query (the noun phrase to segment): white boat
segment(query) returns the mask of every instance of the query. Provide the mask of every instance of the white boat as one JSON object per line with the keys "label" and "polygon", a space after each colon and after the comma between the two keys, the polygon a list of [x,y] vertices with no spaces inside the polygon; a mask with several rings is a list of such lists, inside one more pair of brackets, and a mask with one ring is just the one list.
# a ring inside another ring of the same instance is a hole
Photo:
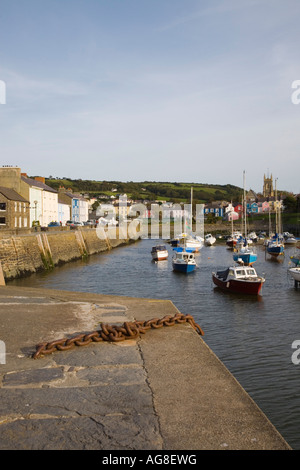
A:
{"label": "white boat", "polygon": [[300,283],[300,267],[292,267],[294,268],[289,268],[288,271],[291,275],[295,281],[296,283]]}
{"label": "white boat", "polygon": [[248,238],[250,240],[255,243],[258,241],[258,237],[256,233],[257,232],[253,232],[253,231],[249,233]]}
{"label": "white boat", "polygon": [[204,238],[204,242],[206,246],[211,246],[216,242],[216,238],[211,234],[206,234]]}
{"label": "white boat", "polygon": [[297,240],[292,233],[291,235],[289,232],[285,232],[283,233],[284,243],[286,245],[295,245],[297,242]]}
{"label": "white boat", "polygon": [[165,245],[157,245],[153,247],[152,246],[151,254],[154,261],[166,260],[168,257],[168,251]]}
{"label": "white boat", "polygon": [[199,251],[203,246],[203,239],[199,236],[194,236],[184,233],[183,233],[179,236],[179,240],[177,246],[183,248],[194,251]]}
{"label": "white boat", "polygon": [[194,253],[188,252],[184,250],[185,251],[175,251],[174,253],[174,257],[172,261],[173,269],[174,271],[184,273],[189,273],[194,271],[197,265],[195,260]]}

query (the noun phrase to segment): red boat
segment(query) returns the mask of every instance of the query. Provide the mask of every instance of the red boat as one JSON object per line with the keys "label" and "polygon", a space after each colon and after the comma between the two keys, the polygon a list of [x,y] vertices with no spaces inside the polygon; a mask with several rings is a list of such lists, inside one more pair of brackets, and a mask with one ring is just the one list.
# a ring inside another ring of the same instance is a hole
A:
{"label": "red boat", "polygon": [[212,272],[212,278],[215,285],[228,292],[245,294],[258,295],[260,292],[265,281],[263,277],[258,276],[254,268],[247,266],[232,266],[223,271]]}

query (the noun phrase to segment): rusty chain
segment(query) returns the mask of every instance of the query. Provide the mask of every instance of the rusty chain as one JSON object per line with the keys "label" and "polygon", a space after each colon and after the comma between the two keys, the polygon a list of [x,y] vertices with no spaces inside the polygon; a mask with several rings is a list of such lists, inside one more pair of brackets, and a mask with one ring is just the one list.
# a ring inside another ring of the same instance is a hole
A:
{"label": "rusty chain", "polygon": [[178,313],[173,316],[167,315],[161,319],[155,318],[151,320],[144,321],[124,322],[122,326],[101,324],[101,329],[87,333],[80,334],[71,338],[65,338],[46,343],[42,343],[36,346],[36,350],[32,357],[35,359],[43,355],[50,354],[56,351],[63,351],[68,350],[76,346],[82,346],[90,344],[92,342],[98,342],[105,341],[116,342],[128,339],[134,339],[140,335],[146,333],[147,330],[152,328],[156,329],[165,326],[172,326],[178,323],[183,323],[188,322],[196,331],[200,335],[204,335],[204,332],[191,315],[187,315]]}

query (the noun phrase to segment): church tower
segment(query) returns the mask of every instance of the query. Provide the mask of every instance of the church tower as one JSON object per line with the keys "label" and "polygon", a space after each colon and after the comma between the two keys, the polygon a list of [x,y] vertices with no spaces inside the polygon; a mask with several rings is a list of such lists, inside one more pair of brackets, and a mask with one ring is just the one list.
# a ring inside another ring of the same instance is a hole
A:
{"label": "church tower", "polygon": [[269,176],[267,177],[264,175],[263,195],[265,197],[274,197],[273,180],[272,173],[270,177]]}

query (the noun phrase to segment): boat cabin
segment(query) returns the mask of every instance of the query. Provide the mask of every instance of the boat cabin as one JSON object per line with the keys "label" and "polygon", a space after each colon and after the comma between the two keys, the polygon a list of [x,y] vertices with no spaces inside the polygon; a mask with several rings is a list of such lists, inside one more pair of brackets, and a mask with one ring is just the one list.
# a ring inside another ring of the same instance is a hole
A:
{"label": "boat cabin", "polygon": [[151,248],[153,249],[150,251],[155,252],[162,251],[166,251],[167,249],[165,245],[157,245]]}
{"label": "boat cabin", "polygon": [[257,276],[256,272],[254,268],[244,267],[242,268],[230,268],[229,270],[229,274],[235,277],[255,277]]}
{"label": "boat cabin", "polygon": [[194,260],[194,255],[193,253],[183,252],[177,252],[176,255],[176,260],[179,260],[186,261],[186,262]]}
{"label": "boat cabin", "polygon": [[247,267],[231,267],[227,269],[224,271],[217,272],[217,274],[218,278],[224,281],[231,279],[244,278],[256,278],[257,274],[254,268],[249,267],[245,266]]}

